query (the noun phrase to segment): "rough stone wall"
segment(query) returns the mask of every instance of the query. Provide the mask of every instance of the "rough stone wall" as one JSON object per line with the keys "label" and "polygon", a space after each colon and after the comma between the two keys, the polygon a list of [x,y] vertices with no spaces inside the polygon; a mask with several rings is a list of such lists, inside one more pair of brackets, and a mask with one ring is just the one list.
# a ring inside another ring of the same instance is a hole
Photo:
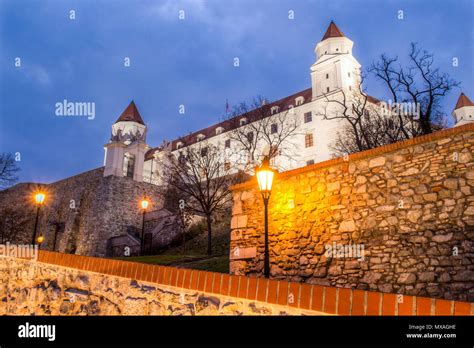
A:
{"label": "rough stone wall", "polygon": [[[450,299],[474,301],[474,266],[473,262],[474,216],[474,125],[470,124],[353,155],[345,159],[336,159],[281,174],[276,178],[269,205],[269,235],[271,274],[273,278],[317,284]],[[263,203],[255,181],[235,186],[231,239],[231,274],[260,275],[263,269]],[[326,247],[355,244],[364,246],[364,261],[351,257],[327,257]]]}
{"label": "rough stone wall", "polygon": [[316,314],[317,312],[226,296],[164,285],[70,268],[26,260],[0,257],[0,315],[285,315]]}
{"label": "rough stone wall", "polygon": [[249,315],[374,315],[474,315],[474,303],[447,300],[323,286],[280,280],[240,276],[108,259],[41,251],[35,260],[22,259],[6,256],[0,257],[0,314],[19,315],[33,314],[92,315]]}
{"label": "rough stone wall", "polygon": [[[103,178],[103,167],[46,185],[30,184],[20,184],[0,192],[0,219],[2,213],[6,208],[13,207],[17,210],[24,212],[31,217],[22,234],[16,237],[12,242],[19,243],[31,243],[35,213],[33,194],[40,187],[46,194],[45,205],[41,207],[38,234],[45,235],[44,249],[87,255],[105,256],[107,252],[107,241],[111,237],[123,234],[130,230],[141,231],[142,217],[139,205],[140,200],[145,194],[151,201],[150,209],[158,209],[162,207],[162,203],[157,186],[146,183],[137,182],[129,178],[111,176]],[[57,222],[64,225],[58,229],[56,245],[54,245]]]}
{"label": "rough stone wall", "polygon": [[1,228],[7,228],[4,225],[6,219],[12,219],[16,224],[15,228],[0,231],[0,242],[4,243],[12,239],[18,242],[31,243],[34,226],[34,218],[36,213],[36,209],[32,202],[32,193],[38,189],[38,185],[33,183],[22,183],[16,185],[12,188],[0,191],[0,218]]}

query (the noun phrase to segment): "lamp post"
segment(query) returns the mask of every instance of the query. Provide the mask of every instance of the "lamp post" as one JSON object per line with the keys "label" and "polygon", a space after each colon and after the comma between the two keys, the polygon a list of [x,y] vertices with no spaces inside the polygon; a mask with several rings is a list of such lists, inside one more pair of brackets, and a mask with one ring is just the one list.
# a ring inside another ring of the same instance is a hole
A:
{"label": "lamp post", "polygon": [[261,166],[257,168],[256,173],[259,189],[262,195],[263,200],[264,204],[264,224],[265,228],[264,235],[265,239],[264,254],[264,274],[265,278],[269,278],[270,274],[270,269],[268,239],[268,204],[271,192],[273,180],[275,172],[274,170],[270,168],[268,155],[263,160]]}
{"label": "lamp post", "polygon": [[140,255],[143,255],[144,253],[144,239],[145,219],[145,213],[148,207],[149,203],[150,202],[146,199],[142,199],[142,200],[140,203],[142,210],[142,228],[140,242]]}
{"label": "lamp post", "polygon": [[45,194],[40,192],[36,194],[35,194],[34,198],[37,206],[35,222],[32,240],[32,245],[36,245],[36,238],[38,223],[40,208],[43,203],[44,203],[45,199]]}

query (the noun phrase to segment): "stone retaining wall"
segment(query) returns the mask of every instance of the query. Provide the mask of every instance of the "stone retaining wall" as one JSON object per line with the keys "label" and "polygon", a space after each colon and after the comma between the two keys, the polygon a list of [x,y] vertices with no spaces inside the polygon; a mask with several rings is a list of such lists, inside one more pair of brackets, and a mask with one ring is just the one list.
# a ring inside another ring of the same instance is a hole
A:
{"label": "stone retaining wall", "polygon": [[161,195],[158,187],[148,183],[138,182],[126,177],[103,176],[103,166],[50,184],[19,184],[0,192],[0,221],[13,212],[26,219],[21,225],[21,233],[15,234],[14,238],[8,241],[16,243],[31,243],[36,209],[33,199],[34,193],[40,190],[46,193],[45,205],[41,207],[38,229],[38,234],[45,235],[45,241],[42,247],[46,249],[85,255],[104,256],[108,254],[108,240],[112,237],[127,233],[127,230],[140,232],[142,223],[142,213],[138,204],[144,195],[151,199],[150,209],[160,209],[162,205]]}
{"label": "stone retaining wall", "polygon": [[359,290],[343,289],[259,278],[253,278],[201,271],[182,269],[116,260],[40,251],[38,261],[0,256],[0,315],[209,315],[409,315],[474,315],[474,304],[409,296],[399,296]]}
{"label": "stone retaining wall", "polygon": [[[473,158],[474,140],[474,123],[398,143],[282,173],[276,177],[269,205],[269,230],[271,277],[312,284],[469,301],[474,301],[474,162]],[[260,276],[263,269],[263,203],[255,181],[234,186],[233,191],[234,198],[231,239],[231,274]],[[363,249],[364,261],[350,254],[338,253],[336,257],[328,257],[329,247],[339,251],[342,245]]]}

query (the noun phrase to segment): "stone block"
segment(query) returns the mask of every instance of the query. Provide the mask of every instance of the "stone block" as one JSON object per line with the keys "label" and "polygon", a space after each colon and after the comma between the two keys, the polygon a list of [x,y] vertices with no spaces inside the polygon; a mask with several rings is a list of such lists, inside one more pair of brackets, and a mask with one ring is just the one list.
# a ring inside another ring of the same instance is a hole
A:
{"label": "stone block", "polygon": [[235,215],[237,216],[233,216],[231,220],[231,229],[235,229],[248,227],[247,226],[247,222],[248,216],[246,215]]}
{"label": "stone block", "polygon": [[456,178],[451,178],[444,180],[443,184],[444,186],[445,187],[449,189],[456,190],[458,187],[458,179]]}
{"label": "stone block", "polygon": [[339,232],[351,232],[355,231],[356,228],[354,220],[348,220],[341,222],[341,224],[339,226]]}
{"label": "stone block", "polygon": [[430,193],[426,194],[423,194],[424,201],[425,200],[429,202],[436,202],[438,200],[438,196],[437,193]]}
{"label": "stone block", "polygon": [[432,241],[439,243],[443,243],[448,241],[452,239],[453,235],[453,233],[447,233],[449,234],[436,235],[432,237]]}
{"label": "stone block", "polygon": [[398,278],[397,283],[400,284],[414,284],[416,281],[416,275],[412,273],[402,273]]}
{"label": "stone block", "polygon": [[326,189],[329,192],[336,191],[340,190],[340,183],[339,181],[335,181],[337,182],[329,183],[327,184]]}
{"label": "stone block", "polygon": [[369,168],[373,168],[385,165],[386,161],[386,158],[381,156],[381,157],[372,158],[369,162]]}
{"label": "stone block", "polygon": [[256,247],[236,247],[231,250],[230,254],[230,258],[231,260],[235,260],[248,259],[255,258],[257,254]]}

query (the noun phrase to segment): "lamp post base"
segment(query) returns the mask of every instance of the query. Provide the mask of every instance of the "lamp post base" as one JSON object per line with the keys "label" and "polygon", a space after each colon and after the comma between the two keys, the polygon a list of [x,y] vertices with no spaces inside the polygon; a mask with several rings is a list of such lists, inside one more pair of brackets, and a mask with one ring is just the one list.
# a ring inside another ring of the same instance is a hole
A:
{"label": "lamp post base", "polygon": [[269,245],[268,236],[268,198],[264,198],[264,211],[265,231],[265,239],[264,260],[264,274],[265,278],[269,278],[270,276],[270,271],[269,252],[269,248],[268,243]]}

